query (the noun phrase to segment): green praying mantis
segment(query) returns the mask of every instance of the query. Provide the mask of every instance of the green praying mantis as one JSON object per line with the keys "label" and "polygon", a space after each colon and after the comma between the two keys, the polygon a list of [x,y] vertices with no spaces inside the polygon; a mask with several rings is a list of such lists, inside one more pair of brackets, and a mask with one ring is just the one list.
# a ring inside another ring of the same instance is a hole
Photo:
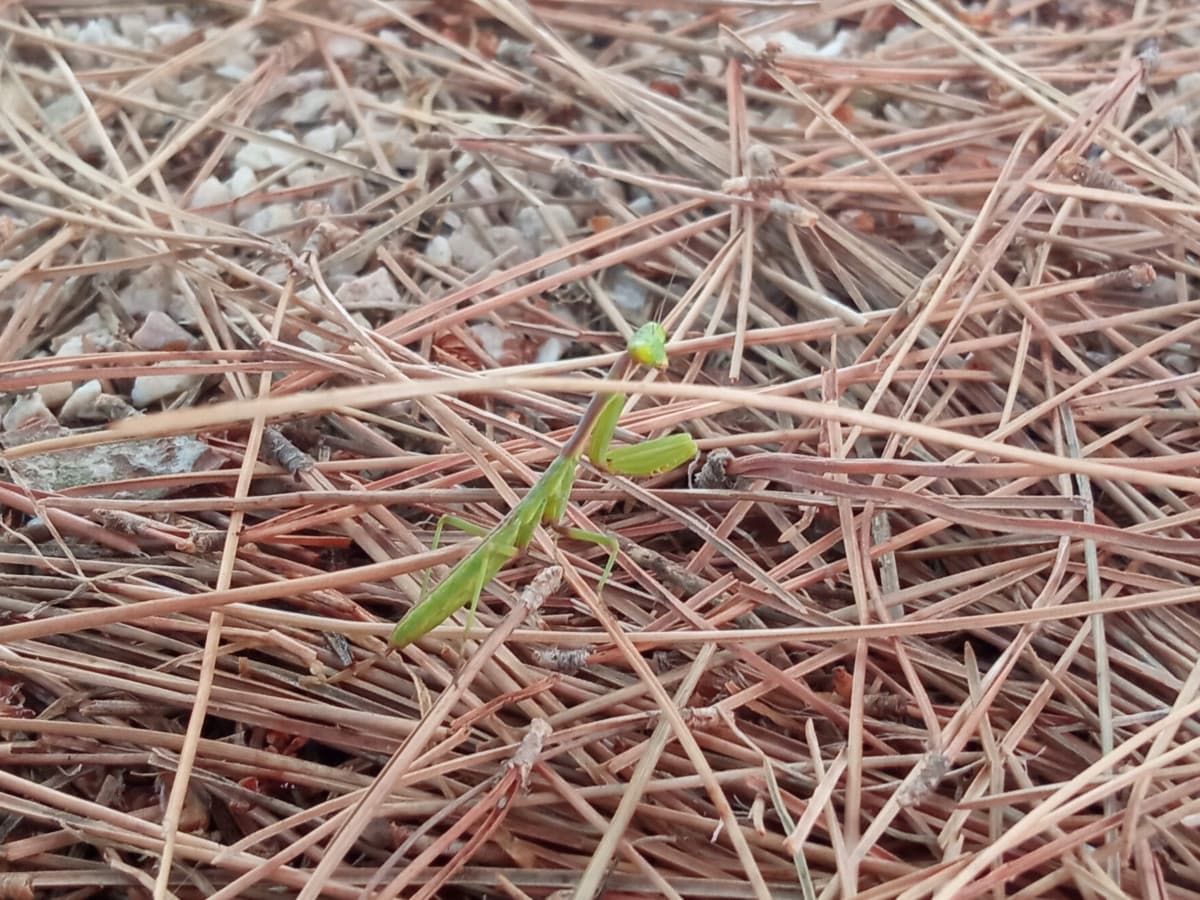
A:
{"label": "green praying mantis", "polygon": [[[528,547],[539,524],[557,527],[569,537],[594,543],[609,549],[609,557],[597,588],[601,590],[611,574],[617,555],[617,540],[610,535],[560,526],[576,478],[577,468],[586,451],[589,460],[603,471],[630,476],[650,476],[673,469],[697,456],[697,445],[688,433],[674,433],[634,445],[612,448],[611,441],[624,405],[624,394],[595,393],[575,430],[553,462],[527,494],[490,532],[454,516],[443,516],[435,531],[435,546],[445,523],[482,537],[481,543],[451,571],[441,583],[402,618],[391,635],[390,645],[400,649],[421,638],[469,603],[468,630],[482,591],[508,561]],[[608,380],[621,379],[635,364],[661,370],[667,367],[666,330],[654,321],[640,327],[628,341],[626,351],[608,373]]]}

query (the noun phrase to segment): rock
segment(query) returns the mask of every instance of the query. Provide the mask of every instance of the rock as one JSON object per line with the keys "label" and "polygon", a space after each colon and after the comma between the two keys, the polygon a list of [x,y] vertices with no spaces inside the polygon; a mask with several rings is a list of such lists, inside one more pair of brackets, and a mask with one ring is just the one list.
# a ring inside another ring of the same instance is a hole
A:
{"label": "rock", "polygon": [[[92,313],[70,330],[51,342],[55,360],[66,360],[88,354],[116,349],[119,345],[116,339],[105,326],[98,314]],[[50,409],[58,409],[64,405],[74,392],[76,385],[71,379],[38,385],[37,392],[42,402]]]}
{"label": "rock", "polygon": [[60,126],[65,125],[80,114],[82,109],[77,99],[72,95],[68,94],[55,99],[43,107],[42,112],[48,122],[53,125]]}
{"label": "rock", "polygon": [[493,249],[493,255],[502,259],[501,265],[508,266],[531,259],[534,255],[531,251],[529,244],[517,227],[505,225],[495,225],[489,227],[487,231],[487,241]]}
{"label": "rock", "polygon": [[642,313],[647,303],[647,290],[643,285],[633,279],[625,267],[618,266],[608,287],[609,294],[618,307],[625,311],[632,313]]}
{"label": "rock", "polygon": [[630,213],[636,217],[643,217],[648,215],[657,209],[657,203],[654,198],[647,194],[642,193],[635,197],[630,201],[629,205]]}
{"label": "rock", "polygon": [[570,345],[570,341],[557,336],[552,335],[543,342],[539,347],[534,361],[540,364],[557,362],[562,359]]}
{"label": "rock", "polygon": [[[14,459],[11,467],[14,475],[35,490],[58,491],[106,482],[131,480],[170,474],[207,471],[222,467],[222,455],[214,452],[204,443],[190,436],[168,436],[162,438],[111,443],[100,446],[41,453]],[[150,490],[118,491],[113,496],[124,497],[158,498],[170,493],[171,487]],[[66,428],[55,428],[18,436],[26,442],[69,433]]]}
{"label": "rock", "polygon": [[175,292],[173,275],[165,266],[155,265],[146,268],[136,274],[132,280],[117,293],[117,297],[124,311],[134,318],[142,318],[152,310],[165,311],[170,308],[172,298]]}
{"label": "rock", "polygon": [[249,232],[261,235],[274,234],[296,221],[295,211],[290,204],[276,203],[260,209],[241,221],[240,226]]}
{"label": "rock", "polygon": [[340,122],[318,126],[309,130],[303,137],[303,144],[310,149],[326,154],[331,153],[349,140],[352,134],[348,126],[344,122]]}
{"label": "rock", "polygon": [[547,204],[541,207],[523,207],[516,216],[516,226],[522,235],[535,247],[544,248],[545,244],[558,242],[550,225],[551,223],[569,237],[578,227],[573,213],[569,207],[559,204]]}
{"label": "rock", "polygon": [[117,17],[117,26],[123,36],[134,46],[143,46],[149,24],[145,16],[140,13],[129,13]]}
{"label": "rock", "polygon": [[[199,385],[202,380],[200,375],[179,373],[136,377],[130,398],[136,407],[144,408],[158,401],[177,396]],[[184,365],[184,363],[163,362],[156,367],[160,370],[169,368],[175,365]]]}
{"label": "rock", "polygon": [[146,27],[145,34],[146,39],[144,49],[153,50],[174,45],[188,38],[194,30],[193,24],[185,19],[177,19]]}
{"label": "rock", "polygon": [[146,317],[142,325],[132,337],[133,344],[140,349],[150,351],[184,350],[191,346],[193,339],[192,335],[171,318],[161,311],[153,310]]}
{"label": "rock", "polygon": [[292,105],[283,111],[280,115],[280,119],[291,124],[301,124],[321,121],[325,112],[329,107],[334,94],[332,90],[325,88],[316,88],[299,91]]}
{"label": "rock", "polygon": [[326,38],[326,47],[331,57],[335,59],[348,59],[362,55],[366,48],[365,42],[360,39],[351,36],[339,34],[334,34]]}
{"label": "rock", "polygon": [[[301,154],[278,144],[249,142],[237,151],[234,157],[235,166],[244,166],[256,171],[282,167],[302,158]],[[296,137],[284,129],[273,129],[266,134],[284,144],[297,144]]]}
{"label": "rock", "polygon": [[467,179],[467,184],[473,189],[475,196],[471,197],[469,192],[462,199],[470,199],[476,202],[483,200],[493,200],[499,195],[491,172],[486,169],[476,169]]}
{"label": "rock", "polygon": [[73,329],[71,333],[52,339],[50,346],[56,357],[66,357],[83,355],[83,336],[85,332]]}
{"label": "rock", "polygon": [[64,404],[61,411],[61,418],[67,420],[94,421],[105,417],[96,414],[95,405],[97,399],[103,392],[103,387],[100,381],[95,378],[82,384],[72,392],[69,398]]}
{"label": "rock", "polygon": [[475,272],[483,269],[491,264],[495,255],[482,244],[471,227],[464,227],[454,232],[448,239],[454,263],[458,267],[468,272]]}
{"label": "rock", "polygon": [[68,381],[60,381],[39,385],[37,389],[38,395],[43,403],[48,409],[53,410],[60,408],[73,393],[73,383]]}
{"label": "rock", "polygon": [[38,393],[20,395],[0,420],[0,426],[6,432],[15,431],[37,425],[47,425],[56,423],[55,417],[45,405]]}
{"label": "rock", "polygon": [[230,205],[233,197],[233,192],[228,186],[215,177],[210,176],[198,185],[192,196],[189,208],[199,210],[204,210],[203,214],[214,220],[228,224],[232,221]]}
{"label": "rock", "polygon": [[336,291],[335,296],[348,310],[375,309],[386,309],[395,310],[403,305],[400,294],[390,273],[385,267],[379,267],[370,273],[347,282]]}
{"label": "rock", "polygon": [[418,167],[423,154],[429,152],[421,150],[413,146],[415,135],[411,130],[402,126],[398,126],[389,133],[385,131],[379,140],[390,164],[398,171],[413,171]]}
{"label": "rock", "polygon": [[506,353],[506,344],[511,338],[511,334],[491,323],[483,322],[470,325],[469,330],[485,353],[493,359],[498,361],[502,360]]}
{"label": "rock", "polygon": [[452,252],[449,240],[441,235],[437,235],[430,239],[425,248],[424,255],[430,264],[438,268],[446,268],[452,264]]}
{"label": "rock", "polygon": [[302,165],[289,171],[285,177],[285,181],[289,187],[308,187],[319,183],[328,179],[328,175],[318,167],[311,165]]}
{"label": "rock", "polygon": [[249,169],[253,171],[265,170],[271,167],[270,149],[266,144],[251,143],[243,146],[236,153],[234,159],[235,165]]}
{"label": "rock", "polygon": [[254,170],[246,166],[242,166],[235,169],[228,182],[229,191],[235,197],[245,196],[253,190],[258,181]]}

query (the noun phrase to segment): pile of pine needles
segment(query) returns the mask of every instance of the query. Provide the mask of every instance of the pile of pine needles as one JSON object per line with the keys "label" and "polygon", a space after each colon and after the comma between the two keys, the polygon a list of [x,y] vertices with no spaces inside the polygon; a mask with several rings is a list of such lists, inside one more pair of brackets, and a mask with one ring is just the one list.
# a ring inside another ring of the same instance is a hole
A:
{"label": "pile of pine needles", "polygon": [[[0,7],[0,637],[2,897],[127,897],[1029,897],[1200,896],[1200,622],[1200,402],[1198,360],[1200,15],[1192,2],[995,1],[967,11],[939,0],[852,3],[424,3],[213,0],[179,5],[32,0]],[[694,466],[636,482],[582,468],[568,519],[621,540],[615,576],[597,597],[604,550],[541,531],[485,591],[472,630],[461,613],[411,648],[387,653],[389,628],[477,539],[432,540],[443,513],[494,525],[548,466],[629,330],[654,318],[671,332],[671,368],[639,385],[617,432],[623,444],[686,428],[702,447]]]}

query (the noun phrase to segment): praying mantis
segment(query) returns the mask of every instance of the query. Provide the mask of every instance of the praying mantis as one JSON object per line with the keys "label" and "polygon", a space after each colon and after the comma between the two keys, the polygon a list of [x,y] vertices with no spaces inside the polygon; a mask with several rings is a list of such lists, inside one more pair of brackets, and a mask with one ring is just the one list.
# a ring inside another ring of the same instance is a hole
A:
{"label": "praying mantis", "polygon": [[[556,527],[570,538],[596,543],[610,552],[597,589],[602,589],[611,574],[617,555],[617,540],[610,535],[560,526],[583,454],[601,470],[621,475],[646,477],[668,471],[694,458],[699,451],[690,434],[674,433],[637,444],[615,448],[609,447],[626,399],[622,393],[596,393],[588,404],[573,435],[568,439],[553,462],[524,497],[490,532],[454,516],[442,517],[435,532],[435,545],[445,523],[483,538],[480,544],[451,571],[441,583],[402,618],[391,635],[390,646],[400,649],[418,640],[469,603],[468,630],[483,589],[506,564],[528,546],[540,524]],[[626,352],[613,365],[606,379],[618,380],[636,365],[661,370],[667,368],[666,332],[662,325],[652,321],[638,328],[627,343]]]}

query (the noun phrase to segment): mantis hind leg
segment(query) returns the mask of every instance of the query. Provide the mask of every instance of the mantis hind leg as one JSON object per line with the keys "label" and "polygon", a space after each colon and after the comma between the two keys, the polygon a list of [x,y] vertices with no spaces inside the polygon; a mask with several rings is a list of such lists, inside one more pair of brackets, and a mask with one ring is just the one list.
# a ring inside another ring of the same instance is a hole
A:
{"label": "mantis hind leg", "polygon": [[613,536],[586,530],[570,527],[560,529],[565,535],[573,539],[591,543],[601,546],[609,551],[608,559],[597,585],[597,594],[603,591],[610,577],[617,558],[619,546],[617,539]]}
{"label": "mantis hind leg", "polygon": [[[467,606],[467,614],[464,629],[464,643],[474,624],[477,608],[482,591],[491,578],[487,571],[490,566],[480,566],[477,576],[471,586],[471,596]],[[496,545],[489,550],[504,562],[514,557],[518,552],[517,548],[510,545]]]}
{"label": "mantis hind leg", "polygon": [[490,533],[489,529],[452,514],[448,514],[440,516],[436,526],[433,542],[433,548],[436,549],[443,529],[448,525],[475,537],[485,537]]}
{"label": "mantis hind leg", "polygon": [[[439,516],[432,541],[431,550],[438,550],[443,530],[447,525],[474,537],[484,538],[489,534],[489,530],[470,521],[451,514]],[[420,594],[420,600],[424,600],[428,596],[430,571],[426,569],[422,575]]]}

